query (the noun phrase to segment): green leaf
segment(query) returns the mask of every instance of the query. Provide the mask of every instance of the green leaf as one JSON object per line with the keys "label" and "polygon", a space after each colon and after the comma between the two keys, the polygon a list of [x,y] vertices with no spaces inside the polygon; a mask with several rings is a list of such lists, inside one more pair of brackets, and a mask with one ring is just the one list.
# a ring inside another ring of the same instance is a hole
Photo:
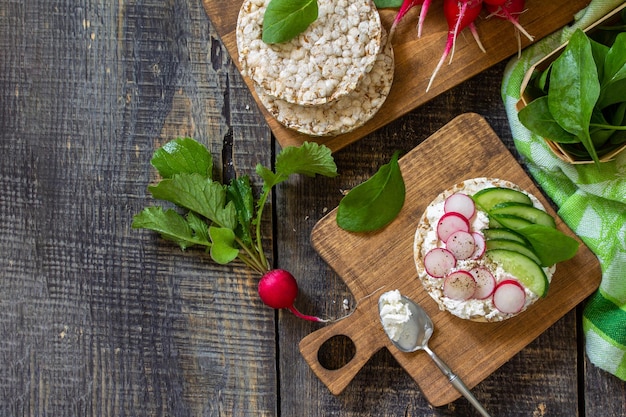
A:
{"label": "green leaf", "polygon": [[308,28],[308,26],[316,20],[318,16],[318,7],[317,0],[270,0],[263,17],[262,40],[268,44],[285,42],[294,38]]}
{"label": "green leaf", "polygon": [[598,104],[598,108],[604,108],[610,105],[626,100],[626,33],[621,33],[616,39],[614,44],[608,50],[606,54],[602,72],[601,83],[602,88]]}
{"label": "green leaf", "polygon": [[208,242],[210,241],[208,230],[208,225],[203,219],[196,215],[192,212],[188,212],[186,216],[187,221],[194,234],[197,239]]}
{"label": "green leaf", "polygon": [[548,97],[544,96],[530,102],[527,106],[521,109],[518,114],[519,121],[528,129],[541,137],[549,139],[555,142],[564,143],[576,143],[580,141],[576,136],[563,129],[556,121],[550,112],[548,105]]}
{"label": "green leaf", "polygon": [[400,7],[402,5],[403,1],[404,0],[374,0],[375,6],[379,9]]}
{"label": "green leaf", "polygon": [[134,216],[133,220],[132,227],[137,229],[141,228],[151,230],[159,233],[164,239],[176,242],[183,251],[188,247],[198,244],[208,246],[210,245],[209,241],[203,236],[199,234],[194,235],[194,230],[187,221],[182,216],[172,209],[164,211],[162,207],[149,207]]}
{"label": "green leaf", "polygon": [[223,265],[227,264],[233,260],[238,256],[239,250],[234,245],[235,235],[232,229],[211,226],[209,229],[209,233],[212,243],[210,254],[211,258],[217,263]]}
{"label": "green leaf", "polygon": [[157,185],[148,187],[154,198],[171,202],[179,206],[200,214],[220,226],[234,229],[236,226],[236,211],[233,202],[226,203],[226,192],[223,185],[210,179],[204,177],[200,174],[196,173],[190,174],[178,174],[170,178],[160,181]]}
{"label": "green leaf", "polygon": [[588,37],[578,28],[571,37],[567,46],[561,55],[554,61],[550,79],[550,85],[548,93],[548,106],[553,117],[562,128],[578,137],[594,160],[599,163],[597,155],[589,134],[589,125],[593,110],[600,94],[600,84]]}
{"label": "green leaf", "polygon": [[380,167],[377,173],[369,179],[351,190],[339,203],[336,220],[338,225],[345,230],[355,232],[363,232],[376,230],[382,228],[395,219],[404,204],[405,196],[405,185],[398,162],[399,153],[396,152],[389,163]]}
{"label": "green leaf", "polygon": [[304,142],[300,147],[290,146],[283,149],[277,156],[275,170],[278,175],[287,176],[294,174],[303,174],[313,178],[317,174],[329,177],[333,177],[337,175],[337,168],[329,148],[323,145],[320,145],[314,142]]}
{"label": "green leaf", "polygon": [[176,174],[183,173],[197,173],[210,178],[212,177],[212,156],[205,146],[190,138],[178,138],[167,143],[155,151],[150,162],[163,178],[170,178]]}
{"label": "green leaf", "polygon": [[233,202],[237,211],[238,226],[235,233],[240,237],[245,244],[252,244],[252,238],[251,231],[252,221],[254,214],[254,201],[252,189],[248,175],[232,180],[227,189],[228,200]]}
{"label": "green leaf", "polygon": [[537,224],[533,224],[525,227],[517,231],[525,237],[531,244],[535,252],[542,262],[543,265],[553,265],[571,258],[576,254],[579,244],[577,240],[552,227]]}

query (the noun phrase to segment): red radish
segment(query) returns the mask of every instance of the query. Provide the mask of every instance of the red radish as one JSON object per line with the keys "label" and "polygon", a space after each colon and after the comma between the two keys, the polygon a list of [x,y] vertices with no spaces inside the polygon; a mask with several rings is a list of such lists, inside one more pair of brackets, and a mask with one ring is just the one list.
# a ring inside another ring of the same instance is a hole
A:
{"label": "red radish", "polygon": [[[494,2],[499,4],[494,4],[491,2],[485,1],[486,7],[490,14],[488,17],[494,16],[511,22],[517,30],[526,36],[531,42],[535,38],[527,32],[519,22],[517,16],[523,12],[525,8],[525,0],[507,0],[500,2]],[[518,43],[520,42],[518,37]],[[521,52],[521,45],[520,50]]]}
{"label": "red radish", "polygon": [[446,242],[446,248],[454,255],[457,260],[464,260],[470,258],[474,254],[476,247],[473,235],[471,233],[464,231],[460,230],[455,232],[450,235]]}
{"label": "red radish", "polygon": [[525,304],[526,294],[521,284],[512,279],[507,279],[498,284],[493,293],[493,301],[496,308],[503,313],[509,313],[514,314],[521,311]]}
{"label": "red radish", "polygon": [[[457,36],[463,29],[469,26],[474,22],[481,12],[482,0],[444,0],[443,4],[445,17],[448,24],[448,34],[445,48],[440,60],[435,69],[429,81],[426,91],[428,92],[437,74],[443,63],[452,50],[454,51]],[[476,33],[472,30],[472,34]]]}
{"label": "red radish", "polygon": [[465,218],[469,220],[473,218],[475,214],[475,204],[472,198],[466,194],[462,193],[455,193],[446,198],[444,205],[444,212],[456,212],[462,214]]}
{"label": "red radish", "polygon": [[483,234],[479,232],[471,232],[472,235],[474,239],[475,246],[475,250],[471,257],[471,259],[480,259],[484,254],[486,249],[486,245],[485,238]]}
{"label": "red radish", "polygon": [[496,286],[496,282],[495,278],[491,272],[487,268],[483,267],[474,267],[469,272],[474,278],[476,282],[476,289],[472,297],[476,299],[485,299],[492,295]]}
{"label": "red radish", "polygon": [[300,318],[311,321],[320,322],[324,322],[328,321],[317,317],[305,315],[301,313],[295,308],[293,304],[298,293],[297,281],[292,274],[285,270],[279,269],[274,269],[265,273],[259,282],[258,287],[258,293],[262,301],[270,307],[277,309],[288,309],[295,315]]}
{"label": "red radish", "polygon": [[472,275],[468,271],[459,270],[450,274],[445,278],[443,286],[443,294],[447,297],[456,300],[467,300],[472,297],[476,290],[476,281]]}
{"label": "red radish", "polygon": [[427,274],[435,278],[442,278],[451,270],[456,266],[456,259],[450,251],[444,248],[433,248],[424,257],[424,266]]}
{"label": "red radish", "polygon": [[470,228],[469,221],[462,215],[458,213],[454,212],[450,212],[444,214],[439,220],[437,227],[437,236],[444,242],[446,242],[450,235],[459,230],[469,232]]}
{"label": "red radish", "polygon": [[418,5],[422,5],[420,12],[418,24],[418,37],[421,37],[423,23],[428,12],[430,6],[431,0],[404,0],[398,12],[395,17],[389,32],[388,42],[391,42],[396,30],[397,26],[410,9]]}
{"label": "red radish", "polygon": [[496,6],[500,6],[504,4],[507,0],[483,0],[483,1],[485,4],[486,5]]}

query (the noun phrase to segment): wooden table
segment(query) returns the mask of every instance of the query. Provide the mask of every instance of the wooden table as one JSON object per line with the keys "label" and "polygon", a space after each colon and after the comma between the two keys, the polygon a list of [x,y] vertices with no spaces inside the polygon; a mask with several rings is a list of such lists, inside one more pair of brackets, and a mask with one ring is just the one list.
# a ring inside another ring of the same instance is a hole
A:
{"label": "wooden table", "polygon": [[[157,146],[177,136],[191,136],[210,146],[224,179],[249,173],[257,187],[261,185],[253,170],[257,162],[269,166],[278,150],[266,123],[211,24],[199,0],[82,0],[1,0],[0,5],[0,136],[0,416],[33,416],[469,416],[478,415],[464,399],[433,409],[386,349],[377,353],[340,396],[333,396],[315,376],[299,354],[298,341],[321,326],[267,308],[257,299],[257,277],[240,265],[218,266],[196,249],[183,252],[149,232],[130,229],[133,215],[153,202],[145,188],[156,176],[148,161]],[[302,287],[297,306],[307,313],[331,317],[344,314],[343,301],[355,303],[342,280],[317,255],[309,243],[312,226],[341,200],[342,192],[369,178],[396,150],[408,151],[462,112],[476,112],[484,116],[508,148],[516,155],[499,91],[505,62],[483,73],[334,154],[341,175],[335,178],[293,178],[277,188],[263,228],[274,265],[293,271]],[[622,416],[626,414],[626,384],[590,364],[584,353],[579,306],[472,390],[495,416]],[[348,348],[336,342],[324,354],[339,361]]]}

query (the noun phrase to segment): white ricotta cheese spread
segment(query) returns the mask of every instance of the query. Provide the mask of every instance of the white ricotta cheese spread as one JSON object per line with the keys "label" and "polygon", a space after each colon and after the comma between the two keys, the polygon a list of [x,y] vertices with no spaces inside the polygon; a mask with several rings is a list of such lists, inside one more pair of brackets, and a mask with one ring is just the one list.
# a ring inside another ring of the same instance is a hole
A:
{"label": "white ricotta cheese spread", "polygon": [[[483,318],[487,321],[501,321],[517,314],[511,314],[503,313],[496,309],[491,297],[484,299],[454,300],[443,295],[443,279],[429,276],[423,267],[418,267],[418,276],[431,296],[439,305],[440,309],[445,310],[460,318],[474,320]],[[437,236],[436,226],[444,211],[445,198],[455,192],[461,192],[471,196],[482,189],[503,186],[489,181],[482,181],[468,180],[454,189],[441,195],[431,204],[427,207],[421,221],[430,227],[426,230],[418,228],[417,233],[422,235],[416,238],[416,249],[420,251],[414,255],[422,258],[433,248],[446,246]],[[451,272],[470,269],[481,265],[489,269],[498,283],[513,277],[496,264],[484,256],[478,259],[458,260],[456,266]],[[489,220],[486,213],[476,208],[476,213],[470,221],[471,231],[480,232],[489,227]],[[520,312],[524,310],[539,298],[536,294],[524,287],[526,295],[525,305]],[[532,195],[526,193],[531,199],[535,207],[545,210],[542,204]],[[543,269],[550,281],[555,270],[555,266]],[[510,188],[518,188],[510,183]],[[417,241],[421,240],[418,246]]]}

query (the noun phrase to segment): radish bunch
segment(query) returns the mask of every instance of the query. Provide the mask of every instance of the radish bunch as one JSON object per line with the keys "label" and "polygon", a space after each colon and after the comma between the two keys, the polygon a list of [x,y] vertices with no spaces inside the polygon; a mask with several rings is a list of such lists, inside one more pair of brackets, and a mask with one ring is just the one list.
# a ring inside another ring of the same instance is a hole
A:
{"label": "radish bunch", "polygon": [[[426,91],[429,91],[437,74],[449,56],[452,63],[457,38],[460,32],[468,28],[482,52],[486,52],[481,42],[477,31],[475,22],[484,7],[489,13],[488,17],[496,17],[511,22],[517,30],[518,49],[521,53],[521,41],[519,37],[520,32],[533,42],[533,37],[522,27],[518,20],[517,16],[525,10],[525,0],[443,0],[443,11],[447,22],[448,28],[446,43],[443,53],[430,78]],[[423,24],[432,0],[404,0],[397,13],[390,29],[388,40],[391,41],[395,33],[397,26],[411,8],[421,5],[421,7],[417,29],[419,38],[421,37]]]}
{"label": "radish bunch", "polygon": [[498,283],[490,270],[476,262],[467,265],[476,265],[467,269],[457,269],[457,262],[467,260],[480,260],[484,256],[486,248],[485,238],[481,232],[472,230],[471,221],[476,214],[476,207],[472,198],[464,193],[456,193],[449,196],[444,202],[444,213],[439,219],[436,225],[437,240],[443,242],[443,246],[431,249],[425,254],[423,262],[426,272],[430,277],[443,280],[442,285],[443,295],[453,300],[466,301],[472,299],[484,300],[491,298],[496,308],[503,313],[517,313],[524,307],[526,295],[523,286],[516,280],[512,278],[504,280]]}

